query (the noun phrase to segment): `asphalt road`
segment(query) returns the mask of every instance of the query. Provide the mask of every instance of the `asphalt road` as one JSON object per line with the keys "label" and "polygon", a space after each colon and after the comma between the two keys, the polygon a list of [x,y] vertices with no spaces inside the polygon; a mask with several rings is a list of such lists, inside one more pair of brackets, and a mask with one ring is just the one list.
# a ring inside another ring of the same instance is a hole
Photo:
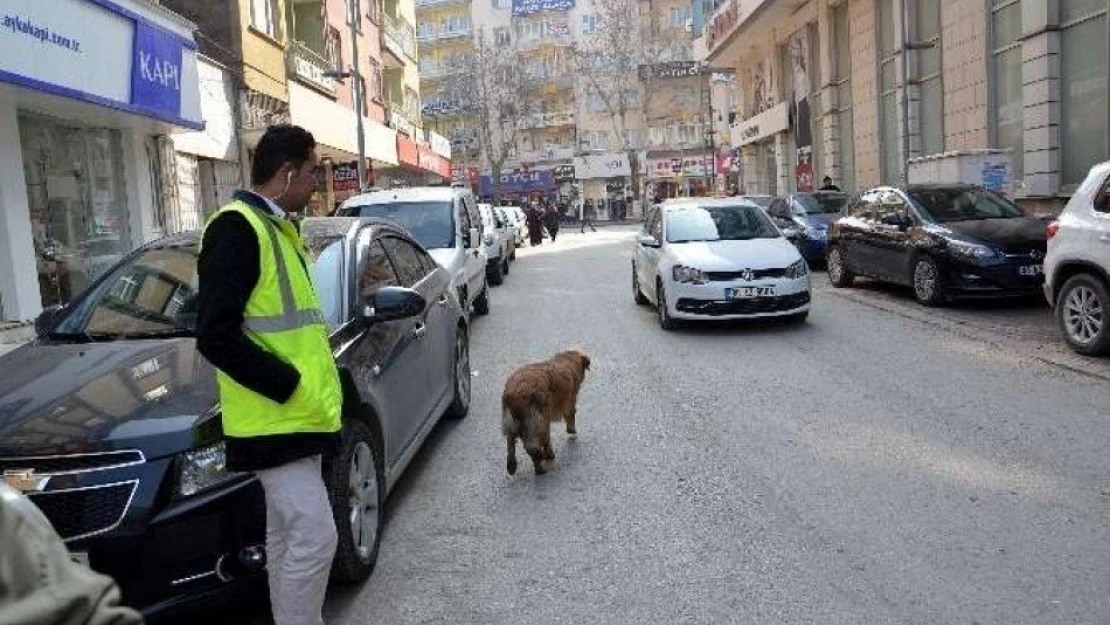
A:
{"label": "asphalt road", "polygon": [[[661,332],[651,311],[633,306],[630,285],[631,228],[615,228],[522,252],[505,284],[493,292],[492,315],[475,321],[472,352],[476,372],[473,411],[468,421],[441,424],[389,500],[389,515],[376,573],[361,587],[333,588],[325,614],[333,624],[673,624],[999,624],[1110,623],[1110,384],[934,324],[834,294],[819,274],[813,312],[807,325],[767,323],[706,327],[670,333]],[[579,438],[572,442],[556,429],[556,468],[537,480],[526,460],[517,476],[505,474],[498,396],[511,369],[570,346],[581,346],[594,360],[579,404]]]}

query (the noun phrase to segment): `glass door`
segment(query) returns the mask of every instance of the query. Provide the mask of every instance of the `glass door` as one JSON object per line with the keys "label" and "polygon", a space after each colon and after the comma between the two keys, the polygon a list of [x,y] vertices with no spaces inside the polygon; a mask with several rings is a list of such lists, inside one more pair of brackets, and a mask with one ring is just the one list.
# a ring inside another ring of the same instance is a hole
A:
{"label": "glass door", "polygon": [[66,126],[46,118],[26,115],[20,117],[21,141],[41,296],[45,306],[68,302],[119,260],[130,248],[130,236],[123,174],[121,140],[119,131]]}

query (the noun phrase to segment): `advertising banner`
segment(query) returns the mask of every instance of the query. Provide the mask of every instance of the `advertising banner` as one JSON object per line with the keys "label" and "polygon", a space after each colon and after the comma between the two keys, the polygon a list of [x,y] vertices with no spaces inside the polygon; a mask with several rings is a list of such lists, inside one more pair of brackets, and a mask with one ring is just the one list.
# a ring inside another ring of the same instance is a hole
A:
{"label": "advertising banner", "polygon": [[[532,193],[548,192],[555,188],[554,172],[550,170],[536,170],[524,171],[514,170],[514,171],[501,174],[502,193],[525,195]],[[481,174],[479,178],[479,191],[481,196],[492,196],[494,189],[492,178],[489,174]]]}
{"label": "advertising banner", "polygon": [[801,192],[810,192],[814,190],[814,172],[810,96],[810,52],[808,27],[803,27],[792,36],[787,44],[791,64],[790,73],[792,80],[792,97],[791,104],[794,115],[794,134],[797,165],[795,171],[797,189]]}
{"label": "advertising banner", "polygon": [[526,16],[542,12],[555,11],[559,11],[564,12],[573,9],[575,5],[575,0],[512,0],[512,16],[517,17]]}

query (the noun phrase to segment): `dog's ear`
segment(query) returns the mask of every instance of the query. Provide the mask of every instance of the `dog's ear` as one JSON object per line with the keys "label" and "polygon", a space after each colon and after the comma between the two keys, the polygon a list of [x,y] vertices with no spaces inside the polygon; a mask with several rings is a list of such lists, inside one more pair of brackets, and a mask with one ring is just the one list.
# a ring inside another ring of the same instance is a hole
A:
{"label": "dog's ear", "polygon": [[591,364],[591,360],[589,356],[583,353],[579,352],[581,358],[583,371],[589,370]]}

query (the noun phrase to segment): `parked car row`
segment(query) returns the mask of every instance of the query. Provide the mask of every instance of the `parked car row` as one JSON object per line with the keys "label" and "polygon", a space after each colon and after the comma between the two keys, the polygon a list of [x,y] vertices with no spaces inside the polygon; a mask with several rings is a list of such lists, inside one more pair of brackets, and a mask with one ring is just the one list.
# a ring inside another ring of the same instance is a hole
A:
{"label": "parked car row", "polygon": [[921,184],[902,187],[881,186],[850,196],[837,192],[797,193],[774,199],[765,209],[775,224],[811,265],[825,263],[830,282],[837,288],[850,287],[858,276],[910,287],[918,302],[933,307],[958,298],[996,298],[1043,294],[1054,311],[1061,332],[1072,349],[1086,355],[1110,355],[1110,215],[1110,162],[1094,166],[1055,222],[1030,216],[1012,201],[989,190],[969,184]]}
{"label": "parked car row", "polygon": [[[0,472],[42,509],[78,560],[118,580],[126,602],[152,617],[207,603],[214,595],[233,594],[247,582],[265,577],[265,511],[261,488],[253,475],[227,472],[214,371],[196,349],[198,232],[158,240],[125,257],[68,305],[46,310],[36,324],[37,339],[0,359]],[[314,261],[310,265],[344,389],[342,446],[324,469],[340,537],[331,579],[358,582],[371,574],[378,554],[385,498],[441,417],[465,418],[471,399],[470,316],[490,313],[488,249],[498,249],[502,263],[512,262],[514,233],[503,210],[481,210],[469,191],[451,188],[418,188],[371,192],[349,199],[333,217],[304,219],[301,232]],[[487,211],[494,217],[487,229],[482,216]]]}

